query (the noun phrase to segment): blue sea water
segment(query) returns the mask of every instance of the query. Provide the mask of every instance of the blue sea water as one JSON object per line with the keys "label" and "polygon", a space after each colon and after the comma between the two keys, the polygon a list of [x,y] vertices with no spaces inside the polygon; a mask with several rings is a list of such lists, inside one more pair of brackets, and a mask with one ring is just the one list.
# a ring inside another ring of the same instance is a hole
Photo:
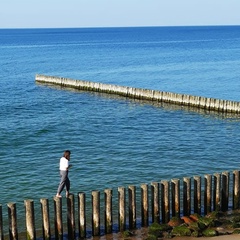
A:
{"label": "blue sea water", "polygon": [[[71,160],[73,167],[70,173],[71,189],[74,194],[80,191],[90,194],[91,190],[100,190],[144,183],[234,170],[240,168],[240,116],[226,116],[222,114],[192,111],[185,108],[155,104],[102,94],[66,90],[35,84],[35,74],[42,74],[107,83],[203,96],[238,101],[240,100],[240,57],[240,26],[211,26],[207,27],[156,27],[134,28],[93,28],[71,29],[0,29],[0,148],[1,189],[0,202],[6,212],[6,202],[16,202],[23,210],[23,199],[53,198],[56,192],[59,181],[58,165],[64,149],[70,149],[72,153]],[[20,220],[24,211],[19,214]]]}

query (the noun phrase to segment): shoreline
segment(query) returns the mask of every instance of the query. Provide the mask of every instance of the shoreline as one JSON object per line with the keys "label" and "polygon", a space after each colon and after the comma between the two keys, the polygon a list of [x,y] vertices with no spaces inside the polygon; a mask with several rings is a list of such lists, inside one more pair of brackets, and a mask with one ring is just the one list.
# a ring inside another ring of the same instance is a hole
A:
{"label": "shoreline", "polygon": [[[128,237],[124,237],[122,233],[116,233],[108,235],[106,235],[98,237],[94,237],[86,238],[88,240],[110,240],[108,239],[115,240],[120,240],[125,239],[132,240],[147,239],[147,233],[145,232],[146,233],[142,232],[140,229],[135,231],[138,233],[134,236]],[[240,234],[225,234],[227,235],[222,235],[211,237],[192,237],[190,236],[174,237],[170,239],[174,240],[239,240],[240,238]],[[159,238],[163,240],[166,239],[168,239],[163,237],[164,238]],[[64,239],[67,240],[67,239],[68,238]]]}
{"label": "shoreline", "polygon": [[198,240],[196,239],[201,240],[210,240],[208,239],[217,240],[236,240],[240,239],[240,234],[231,234],[227,235],[224,235],[212,237],[197,237],[199,238],[193,237],[175,237],[172,239],[179,240]]}

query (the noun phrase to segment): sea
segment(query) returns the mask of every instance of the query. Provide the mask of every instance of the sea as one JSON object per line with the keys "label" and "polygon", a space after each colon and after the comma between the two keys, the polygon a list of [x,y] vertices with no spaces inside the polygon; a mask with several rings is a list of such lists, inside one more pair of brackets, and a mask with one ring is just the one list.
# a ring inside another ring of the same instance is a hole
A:
{"label": "sea", "polygon": [[1,186],[0,203],[2,207],[4,221],[7,221],[7,203],[15,202],[18,210],[19,230],[24,229],[24,199],[33,199],[37,207],[40,198],[52,199],[56,193],[59,182],[59,160],[65,150],[70,149],[72,169],[69,173],[72,193],[85,192],[89,203],[92,191],[99,190],[102,194],[105,189],[111,188],[116,192],[118,187],[133,185],[138,187],[143,183],[148,183],[176,178],[199,176],[240,169],[240,115],[228,115],[216,112],[199,111],[178,106],[141,101],[118,96],[58,88],[35,83],[35,74],[40,74],[126,86],[180,93],[236,101],[240,101],[240,26],[190,26],[188,27],[144,27],[33,29],[0,29],[0,178]]}

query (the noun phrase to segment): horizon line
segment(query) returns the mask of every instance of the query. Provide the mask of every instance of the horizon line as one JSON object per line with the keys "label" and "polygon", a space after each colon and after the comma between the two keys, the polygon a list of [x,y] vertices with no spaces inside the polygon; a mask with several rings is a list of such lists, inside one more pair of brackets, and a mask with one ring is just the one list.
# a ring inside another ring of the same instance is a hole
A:
{"label": "horizon line", "polygon": [[213,25],[209,24],[211,25],[157,25],[135,26],[94,26],[70,27],[0,27],[0,30],[15,30],[20,29],[18,30],[31,29],[84,29],[109,28],[141,28],[160,27],[164,28],[171,27],[223,27],[236,26],[240,26],[240,25],[236,24],[219,24]]}

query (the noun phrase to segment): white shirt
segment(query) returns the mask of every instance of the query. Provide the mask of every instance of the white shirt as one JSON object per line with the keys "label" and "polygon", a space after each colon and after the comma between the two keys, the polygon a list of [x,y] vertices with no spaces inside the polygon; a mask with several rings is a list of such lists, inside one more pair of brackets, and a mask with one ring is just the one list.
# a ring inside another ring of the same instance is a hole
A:
{"label": "white shirt", "polygon": [[63,156],[60,160],[60,168],[59,169],[63,171],[66,171],[68,169],[69,165],[69,160],[68,160],[64,157]]}

